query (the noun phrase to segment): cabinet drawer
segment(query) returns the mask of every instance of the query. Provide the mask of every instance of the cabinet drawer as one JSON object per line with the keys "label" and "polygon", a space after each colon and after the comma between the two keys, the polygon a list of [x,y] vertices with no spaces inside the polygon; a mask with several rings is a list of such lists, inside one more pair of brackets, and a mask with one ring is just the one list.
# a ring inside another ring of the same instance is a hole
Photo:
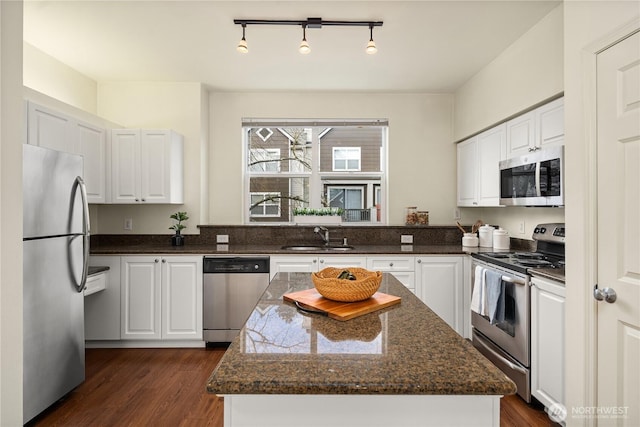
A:
{"label": "cabinet drawer", "polygon": [[105,290],[106,288],[107,277],[108,273],[103,271],[102,273],[96,274],[88,277],[86,283],[86,287],[84,291],[84,295],[85,297],[96,293]]}
{"label": "cabinet drawer", "polygon": [[367,268],[371,270],[391,272],[396,271],[414,271],[414,257],[392,257],[370,257],[367,261]]}

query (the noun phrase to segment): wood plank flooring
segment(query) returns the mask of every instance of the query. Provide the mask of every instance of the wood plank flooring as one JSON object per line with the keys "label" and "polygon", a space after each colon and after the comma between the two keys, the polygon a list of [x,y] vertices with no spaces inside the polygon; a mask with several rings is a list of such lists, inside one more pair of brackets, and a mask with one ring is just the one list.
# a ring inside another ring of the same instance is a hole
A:
{"label": "wood plank flooring", "polygon": [[[86,349],[86,381],[62,400],[27,425],[31,426],[204,426],[223,427],[223,399],[206,393],[205,386],[207,379],[224,354],[224,348],[204,349]],[[537,427],[556,426],[538,406],[528,405],[516,396],[507,396],[501,400],[501,427],[517,427],[530,426]]]}

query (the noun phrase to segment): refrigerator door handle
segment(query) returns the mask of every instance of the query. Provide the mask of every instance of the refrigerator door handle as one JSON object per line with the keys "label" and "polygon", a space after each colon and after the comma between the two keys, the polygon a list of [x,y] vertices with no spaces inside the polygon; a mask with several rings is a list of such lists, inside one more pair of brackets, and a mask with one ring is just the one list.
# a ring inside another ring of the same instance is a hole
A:
{"label": "refrigerator door handle", "polygon": [[80,190],[83,212],[83,230],[82,234],[83,238],[83,268],[81,281],[77,288],[79,293],[85,290],[88,274],[88,269],[90,246],[90,227],[89,210],[86,190],[86,186],[83,180],[80,176],[77,176],[74,183]]}

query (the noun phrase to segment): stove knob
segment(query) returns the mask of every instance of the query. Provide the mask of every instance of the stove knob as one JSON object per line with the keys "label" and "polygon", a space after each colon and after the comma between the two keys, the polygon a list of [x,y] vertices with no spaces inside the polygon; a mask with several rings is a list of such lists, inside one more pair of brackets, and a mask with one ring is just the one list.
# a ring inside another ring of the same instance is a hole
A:
{"label": "stove knob", "polygon": [[540,232],[540,230],[537,226],[534,230],[534,234],[536,234]]}
{"label": "stove knob", "polygon": [[544,234],[545,232],[546,234],[546,229],[545,227],[541,227],[540,229],[540,233]]}

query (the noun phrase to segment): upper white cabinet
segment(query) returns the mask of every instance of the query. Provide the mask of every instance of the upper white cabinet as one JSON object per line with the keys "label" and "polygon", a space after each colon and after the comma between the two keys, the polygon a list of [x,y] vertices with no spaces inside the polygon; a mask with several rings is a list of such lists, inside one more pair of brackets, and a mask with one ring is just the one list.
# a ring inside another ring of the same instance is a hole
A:
{"label": "upper white cabinet", "polygon": [[83,178],[86,184],[88,200],[89,203],[108,203],[107,189],[106,160],[106,129],[97,125],[79,120],[67,114],[27,101],[27,140],[29,144],[83,156]]}
{"label": "upper white cabinet", "polygon": [[114,129],[111,133],[111,151],[112,203],[134,204],[139,203],[173,203],[180,204],[184,202],[183,193],[183,139],[181,135],[169,130]]}
{"label": "upper white cabinet", "polygon": [[416,261],[416,294],[426,305],[462,336],[465,334],[464,319],[464,307],[463,264],[464,256],[417,256]]}
{"label": "upper white cabinet", "polygon": [[499,206],[499,161],[506,159],[506,125],[502,124],[462,142],[457,145],[457,192],[458,198],[456,205],[466,207]]}
{"label": "upper white cabinet", "polygon": [[507,128],[507,158],[515,157],[546,148],[556,146],[560,146],[564,144],[564,98],[559,98],[511,120],[506,123]]}

